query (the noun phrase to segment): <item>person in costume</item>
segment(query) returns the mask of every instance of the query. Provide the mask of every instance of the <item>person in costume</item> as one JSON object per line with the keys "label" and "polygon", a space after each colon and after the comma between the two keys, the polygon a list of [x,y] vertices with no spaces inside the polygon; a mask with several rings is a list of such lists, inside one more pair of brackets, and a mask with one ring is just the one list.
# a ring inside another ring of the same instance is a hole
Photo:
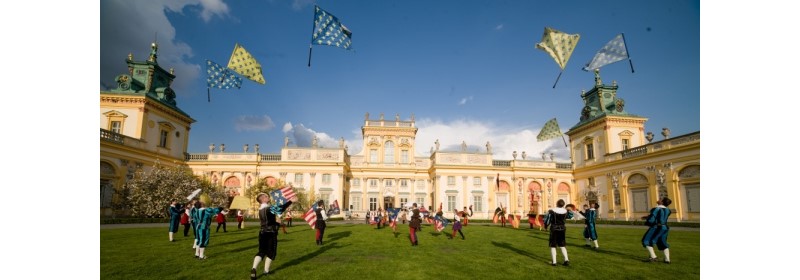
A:
{"label": "person in costume", "polygon": [[286,223],[288,227],[292,227],[292,220],[293,216],[292,211],[288,210],[285,214],[286,214],[284,218]]}
{"label": "person in costume", "polygon": [[184,226],[184,231],[183,233],[186,238],[188,235],[190,223],[189,214],[188,216],[189,209],[187,208],[183,209],[183,210],[181,214],[180,224]]}
{"label": "person in costume", "polygon": [[226,231],[227,233],[226,224],[226,217],[225,217],[229,212],[228,210],[224,210],[216,214],[216,221],[218,224],[216,231],[217,232],[218,232],[221,225],[225,233]]}
{"label": "person in costume", "polygon": [[196,249],[195,255],[198,259],[203,260],[207,258],[204,254],[206,248],[209,242],[210,238],[210,229],[212,218],[223,210],[222,207],[214,208],[206,208],[204,202],[199,202],[194,206],[198,208],[197,213],[198,220],[197,225],[197,234],[198,246]]}
{"label": "person in costume", "polygon": [[668,264],[671,263],[670,257],[669,246],[667,239],[669,231],[669,227],[667,224],[668,219],[671,214],[671,212],[668,207],[672,203],[671,199],[665,197],[658,201],[657,202],[657,206],[651,209],[649,216],[642,217],[645,221],[645,225],[649,226],[649,227],[642,239],[642,244],[648,251],[650,256],[648,260],[650,262],[658,262],[653,246],[655,244],[658,248],[660,250],[664,252],[664,262]]}
{"label": "person in costume", "polygon": [[326,226],[326,221],[328,218],[327,214],[324,208],[324,200],[319,200],[317,204],[317,209],[313,210],[316,212],[316,220],[315,224],[316,234],[316,244],[320,246],[323,245],[323,241],[324,233]]}
{"label": "person in costume", "polygon": [[251,280],[255,280],[258,276],[256,268],[263,259],[264,263],[264,273],[268,275],[271,263],[275,258],[277,253],[278,239],[277,240],[279,223],[276,216],[282,213],[293,203],[297,201],[297,197],[291,198],[289,202],[279,206],[277,205],[271,207],[269,203],[271,199],[269,194],[264,193],[257,194],[257,200],[260,204],[258,212],[260,221],[260,229],[258,237],[259,247],[259,252],[255,255],[250,276]]}
{"label": "person in costume", "polygon": [[383,212],[382,208],[379,208],[375,214],[376,215],[375,218],[377,226],[377,229],[380,229],[382,221],[383,221],[383,215],[382,217]]}
{"label": "person in costume", "polygon": [[[461,216],[463,216],[464,215],[459,215],[458,211],[454,209],[454,221],[452,229],[452,233],[449,237],[449,239],[453,239],[457,230],[460,235],[461,235],[463,241],[464,239],[465,241],[465,237],[461,229],[462,229]],[[463,213],[464,212],[460,213],[463,214]]]}
{"label": "person in costume", "polygon": [[470,205],[469,208],[469,212],[467,212],[468,208],[466,207],[465,206],[463,211],[458,214],[460,214],[463,221],[463,226],[468,226],[468,218],[472,216],[473,212],[472,209],[472,205]]}
{"label": "person in costume", "polygon": [[[199,207],[200,203],[196,200],[192,200],[191,205],[192,205],[190,211],[189,215],[190,217],[190,222],[192,229],[194,237],[193,249],[197,249],[198,247],[199,241],[198,237],[197,226],[199,222]],[[197,253],[194,255],[197,256]]]}
{"label": "person in costume", "polygon": [[506,217],[507,209],[506,207],[502,207],[502,205],[501,204],[501,209],[499,213],[499,217],[501,222],[502,227],[505,227],[506,221]]}
{"label": "person in costume", "polygon": [[181,217],[181,213],[185,210],[181,208],[181,205],[177,204],[177,201],[173,200],[170,205],[168,212],[170,217],[169,230],[169,241],[174,243],[174,237],[173,239],[174,233],[178,232]]}
{"label": "person in costume", "polygon": [[418,240],[416,232],[421,230],[421,225],[422,221],[419,210],[416,203],[412,204],[410,223],[409,221],[409,229],[411,244],[413,246],[418,246]]}
{"label": "person in costume", "polygon": [[550,228],[549,246],[551,251],[552,261],[552,266],[557,266],[556,251],[556,247],[559,247],[564,257],[564,266],[569,266],[569,260],[565,242],[566,230],[565,221],[573,216],[571,212],[564,208],[565,204],[564,199],[559,199],[556,204],[557,207],[549,210],[545,218],[545,229]]}
{"label": "person in costume", "polygon": [[590,203],[591,207],[587,206],[584,208],[588,208],[582,213],[585,217],[585,227],[583,233],[583,235],[586,241],[586,247],[592,247],[591,241],[593,242],[595,250],[599,248],[597,238],[597,234],[595,224],[596,217],[599,210],[599,203]]}
{"label": "person in costume", "polygon": [[237,224],[238,222],[237,228],[240,230],[242,228],[242,224],[244,219],[242,210],[237,210]]}

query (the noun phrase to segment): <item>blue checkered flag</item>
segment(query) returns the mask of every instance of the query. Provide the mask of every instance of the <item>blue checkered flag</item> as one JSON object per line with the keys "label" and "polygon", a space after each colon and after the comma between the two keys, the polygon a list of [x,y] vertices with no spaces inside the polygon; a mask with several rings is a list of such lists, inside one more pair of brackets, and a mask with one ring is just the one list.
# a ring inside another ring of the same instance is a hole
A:
{"label": "blue checkered flag", "polygon": [[234,74],[234,72],[227,68],[209,60],[207,60],[207,87],[210,88],[228,89],[235,88],[240,89],[242,82],[242,78]]}
{"label": "blue checkered flag", "polygon": [[313,26],[311,42],[309,53],[309,60],[308,65],[310,68],[312,45],[321,45],[339,47],[347,50],[351,50],[351,44],[352,32],[333,15],[317,6],[315,6],[314,22]]}
{"label": "blue checkered flag", "polygon": [[623,33],[619,34],[598,51],[591,61],[582,69],[585,71],[591,71],[596,70],[606,65],[626,59],[628,59],[630,63],[632,72],[634,72],[632,64],[630,60],[630,55],[627,49]]}

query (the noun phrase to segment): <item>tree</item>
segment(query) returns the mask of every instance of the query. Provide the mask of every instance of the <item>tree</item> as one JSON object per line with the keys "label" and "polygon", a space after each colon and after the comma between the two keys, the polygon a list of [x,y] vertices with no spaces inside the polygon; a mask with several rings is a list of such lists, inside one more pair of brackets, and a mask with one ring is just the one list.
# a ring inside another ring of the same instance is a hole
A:
{"label": "tree", "polygon": [[227,196],[221,188],[212,185],[208,182],[192,174],[186,166],[168,167],[156,164],[150,172],[137,172],[134,177],[123,186],[124,201],[120,205],[128,207],[134,216],[161,217],[166,217],[170,201],[175,200],[182,204],[188,203],[186,197],[197,189],[202,189],[201,194],[207,195],[211,201],[207,207],[227,207]]}

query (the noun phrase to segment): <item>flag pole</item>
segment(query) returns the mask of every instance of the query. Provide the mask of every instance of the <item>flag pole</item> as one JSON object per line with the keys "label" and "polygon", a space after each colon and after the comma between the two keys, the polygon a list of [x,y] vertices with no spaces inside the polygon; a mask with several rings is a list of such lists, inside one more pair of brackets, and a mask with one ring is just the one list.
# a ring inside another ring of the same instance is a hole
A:
{"label": "flag pole", "polygon": [[563,72],[563,69],[559,74],[553,86],[553,88],[555,88]]}
{"label": "flag pole", "polygon": [[310,69],[311,62],[311,58],[313,47],[313,43],[314,37],[313,39],[314,32],[316,25],[316,11],[318,8],[317,4],[316,6],[315,4],[314,12],[312,16],[312,30],[311,41],[309,45],[308,68],[309,67]]}
{"label": "flag pole", "polygon": [[632,63],[632,60],[630,58],[630,54],[629,52],[627,43],[625,39],[624,33],[621,33],[623,41],[623,42],[625,45],[625,49],[628,56],[628,58],[632,73],[635,73],[634,70]]}
{"label": "flag pole", "polygon": [[208,101],[210,104],[210,88],[207,87],[207,91]]}
{"label": "flag pole", "polygon": [[564,138],[563,134],[561,134],[562,138],[563,143],[564,141],[565,147],[569,147],[568,146]]}

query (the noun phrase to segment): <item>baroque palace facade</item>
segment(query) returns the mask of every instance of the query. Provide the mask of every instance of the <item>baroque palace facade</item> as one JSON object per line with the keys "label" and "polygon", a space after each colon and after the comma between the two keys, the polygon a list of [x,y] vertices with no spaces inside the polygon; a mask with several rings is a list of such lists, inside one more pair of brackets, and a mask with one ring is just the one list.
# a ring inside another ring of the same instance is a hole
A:
{"label": "baroque palace facade", "polygon": [[655,140],[653,134],[645,131],[646,118],[625,112],[624,100],[617,97],[618,86],[603,84],[597,72],[594,88],[581,94],[585,105],[580,111],[580,121],[567,131],[572,162],[556,162],[551,159],[531,159],[525,156],[511,160],[494,160],[491,146],[488,142],[484,151],[467,151],[465,144],[457,151],[438,150],[439,142],[429,157],[415,156],[417,129],[413,115],[410,120],[392,119],[365,117],[362,123],[363,146],[359,154],[349,155],[342,139],[337,148],[319,147],[315,140],[310,147],[293,147],[286,140],[279,154],[262,154],[258,147],[243,147],[243,152],[226,152],[224,146],[210,146],[208,153],[187,153],[190,127],[194,120],[176,106],[175,95],[170,86],[175,74],[162,68],[157,63],[157,46],[153,45],[148,61],[134,61],[131,54],[126,61],[130,72],[116,77],[117,89],[101,91],[100,116],[101,133],[100,150],[101,215],[111,215],[111,199],[122,199],[114,194],[138,169],[147,170],[156,163],[187,166],[196,174],[225,189],[231,196],[242,195],[245,189],[261,180],[283,180],[308,193],[312,200],[338,201],[341,206],[362,217],[371,209],[403,206],[410,202],[435,209],[441,204],[444,212],[473,205],[476,218],[489,219],[499,205],[507,207],[509,212],[524,216],[530,211],[542,214],[559,199],[578,205],[594,201],[601,203],[601,219],[634,220],[646,215],[659,197],[667,196],[673,199],[671,218],[676,221],[700,221],[700,132],[670,138],[668,129],[662,129],[663,140]]}

